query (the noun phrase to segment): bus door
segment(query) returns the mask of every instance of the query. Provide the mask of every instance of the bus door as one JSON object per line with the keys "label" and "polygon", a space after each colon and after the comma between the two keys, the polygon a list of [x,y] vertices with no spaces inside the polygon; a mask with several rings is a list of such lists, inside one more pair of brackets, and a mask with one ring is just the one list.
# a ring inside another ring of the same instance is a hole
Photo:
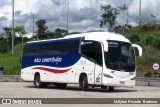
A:
{"label": "bus door", "polygon": [[96,41],[95,55],[95,67],[94,74],[95,72],[94,76],[95,84],[99,85],[102,84],[102,80],[101,82],[102,78],[102,72],[103,68],[102,70],[103,61],[102,52],[102,48],[101,43],[97,42]]}
{"label": "bus door", "polygon": [[92,41],[86,40],[87,41],[83,41],[81,44],[81,53],[84,58],[88,60],[88,63],[86,63],[86,66],[88,66],[87,68],[89,69],[85,70],[88,72],[88,83],[91,84],[101,84],[101,80],[102,68],[102,54],[101,43],[100,43],[96,41]]}

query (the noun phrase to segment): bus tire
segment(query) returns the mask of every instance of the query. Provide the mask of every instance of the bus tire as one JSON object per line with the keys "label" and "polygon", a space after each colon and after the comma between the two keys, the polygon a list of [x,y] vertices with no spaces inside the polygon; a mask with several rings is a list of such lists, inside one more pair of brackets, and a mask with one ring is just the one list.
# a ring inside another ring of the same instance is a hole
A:
{"label": "bus tire", "polygon": [[84,76],[83,79],[83,90],[86,91],[88,90],[89,84],[88,86],[88,81],[87,76]]}
{"label": "bus tire", "polygon": [[109,87],[108,90],[109,88],[109,92],[113,92],[114,91],[114,87]]}
{"label": "bus tire", "polygon": [[56,83],[55,86],[57,88],[62,88],[60,89],[66,88],[67,84],[68,83]]}
{"label": "bus tire", "polygon": [[79,83],[79,87],[83,87],[83,81],[82,81],[80,82]]}
{"label": "bus tire", "polygon": [[40,75],[36,75],[34,81],[34,85],[38,88],[43,88],[47,85],[45,83],[41,82]]}
{"label": "bus tire", "polygon": [[101,89],[107,89],[107,86],[101,86]]}

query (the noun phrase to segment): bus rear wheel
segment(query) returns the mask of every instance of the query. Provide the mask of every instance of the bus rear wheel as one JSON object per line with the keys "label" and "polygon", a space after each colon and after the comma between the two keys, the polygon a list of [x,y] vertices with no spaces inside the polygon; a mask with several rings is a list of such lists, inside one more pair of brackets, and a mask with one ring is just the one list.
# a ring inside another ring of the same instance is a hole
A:
{"label": "bus rear wheel", "polygon": [[83,77],[83,83],[82,81],[83,85],[83,90],[86,91],[88,90],[89,85],[88,84],[88,80],[86,76]]}
{"label": "bus rear wheel", "polygon": [[34,81],[34,85],[38,88],[42,88],[46,87],[46,84],[42,82],[41,83],[40,75],[36,75]]}
{"label": "bus rear wheel", "polygon": [[109,92],[113,92],[114,91],[114,87],[108,87],[109,91]]}

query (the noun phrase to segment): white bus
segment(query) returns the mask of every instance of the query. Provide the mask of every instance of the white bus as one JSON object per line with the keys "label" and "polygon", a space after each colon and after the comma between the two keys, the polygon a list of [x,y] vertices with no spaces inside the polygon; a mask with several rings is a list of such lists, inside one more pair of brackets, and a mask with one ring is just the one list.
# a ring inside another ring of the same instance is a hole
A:
{"label": "white bus", "polygon": [[44,40],[31,42],[27,42],[24,47],[22,63],[21,78],[25,81],[33,81],[36,87],[44,87],[50,84],[55,84],[56,87],[61,88],[65,88],[69,84],[77,84],[85,90],[90,86],[94,87],[99,86],[103,88],[108,88],[109,91],[113,91],[114,87],[121,86],[131,87],[135,85],[136,69],[134,46],[138,49],[140,57],[142,54],[142,49],[139,45],[131,44],[129,40],[122,35],[108,32],[91,32],[93,33],[88,33],[69,35],[63,38],[48,40]]}

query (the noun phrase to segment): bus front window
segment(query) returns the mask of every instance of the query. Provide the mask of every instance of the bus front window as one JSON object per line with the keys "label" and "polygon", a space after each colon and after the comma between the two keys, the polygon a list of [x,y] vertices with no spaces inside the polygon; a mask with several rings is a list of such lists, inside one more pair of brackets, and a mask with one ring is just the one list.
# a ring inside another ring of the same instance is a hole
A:
{"label": "bus front window", "polygon": [[115,41],[107,41],[108,43],[108,52],[105,52],[105,63],[107,68],[120,71],[130,72],[134,72],[135,70],[135,56],[134,51],[131,45],[131,44],[125,42]]}

